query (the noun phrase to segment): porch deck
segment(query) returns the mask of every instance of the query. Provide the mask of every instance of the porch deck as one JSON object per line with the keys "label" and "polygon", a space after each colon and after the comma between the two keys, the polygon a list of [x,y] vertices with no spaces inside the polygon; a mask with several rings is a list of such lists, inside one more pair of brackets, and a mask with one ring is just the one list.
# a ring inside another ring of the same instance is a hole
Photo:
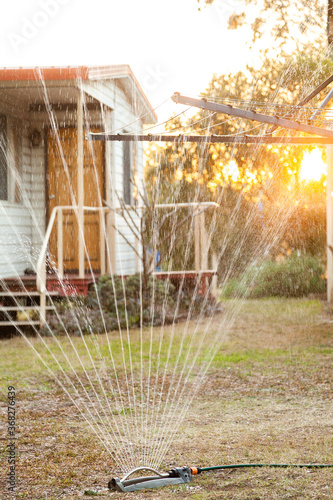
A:
{"label": "porch deck", "polygon": [[[90,285],[94,283],[102,275],[99,273],[86,273],[84,278],[80,278],[78,274],[73,273],[64,275],[63,280],[54,273],[47,273],[46,278],[46,292],[42,293],[38,291],[36,274],[30,274],[6,278],[1,280],[0,287],[0,330],[3,331],[17,326],[34,327],[38,326],[42,327],[45,323],[46,311],[55,310],[55,306],[52,299],[66,297],[87,296]],[[178,287],[184,279],[186,282],[184,287],[191,280],[195,285],[199,283],[199,293],[205,295],[208,289],[208,281],[213,279],[217,271],[209,270],[197,271],[159,271],[152,274],[157,278],[165,280],[168,279]],[[214,286],[211,286],[211,292],[214,296]],[[122,276],[126,279],[129,276]]]}
{"label": "porch deck", "polygon": [[[46,277],[46,287],[48,292],[61,297],[69,296],[88,295],[89,286],[95,282],[102,275],[99,273],[85,273],[85,278],[80,278],[77,273],[66,273],[63,279],[50,272]],[[182,280],[200,280],[200,292],[204,294],[207,289],[207,279],[211,279],[216,275],[216,271],[212,270],[203,270],[198,272],[194,271],[157,271],[152,274],[157,278],[165,280],[168,279],[174,282],[179,282]],[[6,278],[2,280],[2,286],[0,286],[4,291],[17,292],[23,291],[33,293],[37,291],[37,274],[30,274]],[[128,277],[126,274],[124,278]]]}
{"label": "porch deck", "polygon": [[[61,296],[72,296],[83,295],[87,297],[89,285],[95,282],[100,277],[100,273],[86,273],[84,278],[79,278],[79,275],[74,273],[66,274],[63,279],[59,278],[55,273],[49,273],[46,277],[46,284],[47,292]],[[8,291],[16,292],[20,291],[33,292],[37,291],[37,274],[30,274],[28,275],[24,275],[6,278],[2,279],[2,288]]]}

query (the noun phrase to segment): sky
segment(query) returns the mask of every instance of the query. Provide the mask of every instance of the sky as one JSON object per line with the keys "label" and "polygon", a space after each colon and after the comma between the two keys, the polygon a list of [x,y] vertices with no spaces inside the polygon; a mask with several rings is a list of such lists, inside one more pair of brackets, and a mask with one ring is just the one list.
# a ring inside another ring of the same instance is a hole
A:
{"label": "sky", "polygon": [[[99,0],[17,0],[3,3],[0,21],[1,45],[1,67],[126,64],[130,65],[153,107],[158,106],[177,91],[187,95],[197,95],[206,88],[213,73],[220,74],[244,68],[251,56],[247,41],[250,35],[246,28],[232,32],[227,29],[227,19],[234,9],[242,6],[238,0],[215,0],[214,4],[199,11],[197,0]],[[159,121],[167,120],[172,113],[180,112],[180,107],[170,101],[157,109]]]}

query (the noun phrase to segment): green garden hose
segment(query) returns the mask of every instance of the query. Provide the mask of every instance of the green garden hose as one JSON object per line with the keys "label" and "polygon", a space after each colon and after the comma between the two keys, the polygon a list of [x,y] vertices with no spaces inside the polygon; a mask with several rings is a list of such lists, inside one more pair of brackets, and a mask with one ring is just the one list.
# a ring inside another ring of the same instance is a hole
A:
{"label": "green garden hose", "polygon": [[217,470],[230,469],[242,468],[257,467],[265,467],[286,468],[290,467],[297,468],[328,468],[333,467],[333,464],[267,464],[249,463],[244,464],[238,464],[230,465],[216,466],[200,468],[191,468],[193,469],[197,469],[198,473],[209,471]]}
{"label": "green garden hose", "polygon": [[[224,465],[208,467],[177,467],[166,473],[162,473],[148,467],[140,467],[131,471],[122,479],[115,477],[110,480],[107,487],[112,491],[125,492],[131,492],[143,489],[155,488],[180,484],[185,484],[191,481],[193,476],[203,472],[230,469],[257,467],[273,467],[286,468],[290,467],[295,468],[326,468],[333,467],[333,464],[266,464],[249,463],[245,464]],[[131,475],[142,470],[147,470],[156,474],[155,476],[143,476],[130,478]]]}

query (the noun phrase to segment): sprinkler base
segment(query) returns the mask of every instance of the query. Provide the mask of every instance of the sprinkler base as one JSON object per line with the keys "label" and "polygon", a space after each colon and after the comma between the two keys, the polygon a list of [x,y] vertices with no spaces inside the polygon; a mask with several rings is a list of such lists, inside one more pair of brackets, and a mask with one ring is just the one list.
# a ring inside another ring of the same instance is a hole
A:
{"label": "sprinkler base", "polygon": [[[130,473],[121,480],[116,477],[111,479],[108,484],[108,488],[113,491],[124,492],[131,492],[143,489],[153,488],[179,484],[184,484],[190,482],[192,479],[192,470],[187,467],[178,467],[173,469],[166,474],[161,474],[154,470],[149,468],[136,469]],[[131,474],[139,470],[151,470],[157,472],[157,476],[151,476],[139,477],[128,479]]]}

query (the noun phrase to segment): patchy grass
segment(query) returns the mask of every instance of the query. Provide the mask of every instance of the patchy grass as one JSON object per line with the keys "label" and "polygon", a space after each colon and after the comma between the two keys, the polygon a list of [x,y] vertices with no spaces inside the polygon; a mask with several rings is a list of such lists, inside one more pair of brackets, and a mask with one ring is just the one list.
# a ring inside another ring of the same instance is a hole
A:
{"label": "patchy grass", "polygon": [[[165,366],[169,350],[164,345],[161,351],[161,364],[168,370],[181,367],[188,349],[192,349],[191,339],[194,332],[196,340],[205,339],[198,362],[205,360],[217,338],[224,340],[217,351],[203,385],[192,404],[185,423],[175,437],[162,465],[163,470],[180,465],[204,466],[236,463],[333,463],[333,389],[332,384],[333,312],[323,301],[303,299],[248,300],[241,304],[236,301],[223,301],[224,312],[210,321],[191,322],[186,332],[184,323],[165,328],[165,339],[174,339],[169,355],[169,369]],[[1,419],[6,419],[6,386],[15,385],[17,394],[18,480],[17,498],[37,500],[91,498],[83,491],[104,488],[116,469],[113,461],[89,430],[78,410],[59,387],[22,338],[1,340],[0,376],[2,388]],[[205,500],[216,499],[332,499],[333,469],[320,470],[263,468],[207,473],[198,476],[188,485],[121,495],[125,499],[173,499],[177,497]],[[93,338],[59,337],[64,353],[70,353],[75,369],[82,374],[84,369],[74,354],[73,345],[84,361],[83,365],[91,369],[89,358],[84,342],[97,354],[97,347]],[[120,377],[128,360],[129,343],[124,342],[122,347],[118,334],[114,332],[109,335],[115,364]],[[131,331],[130,344],[135,374],[140,362],[140,331]],[[38,338],[29,338],[35,349],[43,355],[58,376],[61,371]],[[115,411],[116,423],[134,418],[132,409],[125,407],[123,411]],[[99,335],[98,344],[104,356],[108,351],[107,335]],[[152,353],[158,353],[160,329],[155,328]],[[51,338],[45,338],[46,345],[58,356],[61,351]],[[1,435],[1,460],[6,460],[7,437]],[[143,332],[144,352],[148,352],[150,329]],[[0,498],[6,498],[6,483],[0,479]],[[102,493],[103,498],[120,498],[120,493]],[[177,357],[181,344],[185,346],[177,366]]]}

